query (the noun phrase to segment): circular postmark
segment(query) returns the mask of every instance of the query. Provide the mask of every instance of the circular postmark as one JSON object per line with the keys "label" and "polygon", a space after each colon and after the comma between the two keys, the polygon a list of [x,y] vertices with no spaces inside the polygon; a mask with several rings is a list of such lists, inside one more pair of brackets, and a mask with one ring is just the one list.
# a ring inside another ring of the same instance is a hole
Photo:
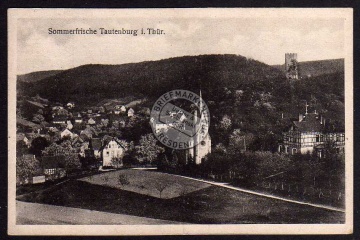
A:
{"label": "circular postmark", "polygon": [[210,115],[208,107],[204,100],[198,95],[193,92],[186,90],[173,90],[164,94],[155,101],[150,114],[150,123],[154,134],[159,141],[166,146],[175,149],[188,149],[202,143],[208,133],[210,122]]}

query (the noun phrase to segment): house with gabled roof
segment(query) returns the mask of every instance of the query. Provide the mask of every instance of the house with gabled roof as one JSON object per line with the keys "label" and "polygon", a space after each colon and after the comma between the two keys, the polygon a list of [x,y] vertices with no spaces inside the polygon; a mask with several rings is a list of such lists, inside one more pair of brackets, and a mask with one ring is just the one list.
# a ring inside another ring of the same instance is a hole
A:
{"label": "house with gabled roof", "polygon": [[[101,152],[102,162],[102,166],[105,166],[118,167],[123,165],[121,161],[124,155],[126,148],[126,147],[120,140],[115,137],[112,137],[112,138],[104,140],[99,150]],[[114,157],[115,158],[119,159],[119,163],[115,165],[113,162]]]}
{"label": "house with gabled roof", "polygon": [[45,106],[42,104],[38,102],[27,100],[27,103],[35,107],[36,108],[40,109],[44,109]]}
{"label": "house with gabled roof", "polygon": [[68,118],[67,116],[63,115],[54,115],[52,122],[54,124],[66,124],[66,122]]}
{"label": "house with gabled roof", "polygon": [[32,122],[25,119],[20,118],[16,118],[16,122],[17,126],[22,132],[27,132],[25,133],[32,132],[39,132],[42,127],[38,124]]}
{"label": "house with gabled roof", "polygon": [[70,130],[66,128],[66,129],[61,132],[60,134],[61,138],[68,137],[72,138],[71,139],[75,137],[75,134],[70,131]]}
{"label": "house with gabled roof", "polygon": [[92,118],[91,118],[86,122],[91,125],[95,125],[96,123],[96,121]]}
{"label": "house with gabled roof", "polygon": [[76,124],[78,124],[83,123],[83,119],[80,114],[78,116],[74,117],[74,120]]}
{"label": "house with gabled roof", "polygon": [[125,127],[126,123],[126,117],[121,115],[111,114],[109,116],[109,124],[117,128]]}
{"label": "house with gabled roof", "polygon": [[24,133],[17,133],[16,136],[16,140],[17,142],[21,141],[23,142],[28,146],[30,146],[30,142],[29,140]]}
{"label": "house with gabled roof", "polygon": [[300,113],[298,119],[292,121],[288,129],[283,134],[283,138],[281,142],[278,147],[278,152],[281,152],[291,154],[301,153],[302,154],[311,153],[316,151],[319,157],[322,157],[322,152],[324,147],[326,143],[330,141],[334,143],[335,148],[339,151],[343,151],[345,143],[345,132],[325,132],[325,119],[315,111],[314,113],[308,113],[307,110],[304,115]]}
{"label": "house with gabled roof", "polygon": [[135,112],[133,108],[129,108],[128,113],[127,111],[127,116],[130,117],[134,116],[134,114]]}
{"label": "house with gabled roof", "polygon": [[54,111],[56,111],[64,109],[64,107],[60,105],[55,105],[57,106],[53,106],[52,109]]}
{"label": "house with gabled roof", "polygon": [[66,176],[65,161],[65,156],[63,155],[58,155],[54,156],[43,156],[42,159],[41,163],[44,173],[46,180],[53,180],[65,177]]}
{"label": "house with gabled roof", "polygon": [[74,102],[70,102],[66,104],[66,107],[69,109],[73,109],[75,107],[75,103]]}

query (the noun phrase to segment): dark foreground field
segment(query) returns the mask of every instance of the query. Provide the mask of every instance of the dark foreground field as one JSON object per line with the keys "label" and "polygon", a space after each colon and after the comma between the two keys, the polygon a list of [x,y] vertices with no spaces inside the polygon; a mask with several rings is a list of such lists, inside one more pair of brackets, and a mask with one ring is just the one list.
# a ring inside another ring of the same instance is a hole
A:
{"label": "dark foreground field", "polygon": [[[26,194],[18,197],[18,200],[94,210],[113,213],[118,213],[151,218],[192,223],[208,224],[231,223],[343,223],[345,219],[345,214],[338,212],[283,201],[254,195],[241,192],[216,186],[199,186],[199,190],[193,190],[186,193],[176,194],[171,198],[161,198],[154,193],[142,194],[134,190],[136,188],[127,187],[130,191],[122,189],[122,187],[114,187],[99,183],[93,184],[88,181],[78,180],[71,180],[65,183],[41,192]],[[141,175],[144,180],[147,179],[148,183],[144,182],[144,187],[150,186],[154,176],[159,179],[158,172],[156,176],[149,172],[145,172]],[[173,181],[178,183],[174,192],[177,192],[183,181],[189,184],[189,179],[184,180],[175,175]],[[131,174],[133,170],[123,170],[113,173],[104,173],[104,176],[111,176],[116,173],[125,174]],[[163,191],[172,191],[171,186]],[[108,178],[105,182],[111,182]],[[163,177],[168,179],[168,175]]]}

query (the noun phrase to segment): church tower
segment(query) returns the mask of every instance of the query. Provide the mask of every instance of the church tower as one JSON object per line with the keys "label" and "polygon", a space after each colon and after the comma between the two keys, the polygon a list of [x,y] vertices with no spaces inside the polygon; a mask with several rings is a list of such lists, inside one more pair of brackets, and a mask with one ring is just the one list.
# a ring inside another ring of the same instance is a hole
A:
{"label": "church tower", "polygon": [[[189,154],[194,160],[196,165],[197,165],[201,164],[205,156],[209,153],[211,153],[211,140],[209,131],[204,139],[200,139],[200,134],[195,134],[193,141],[194,141],[194,146],[191,150],[190,148]],[[195,111],[194,116],[194,125],[198,127],[199,127],[198,122],[198,115],[197,111]],[[199,105],[200,113],[200,122],[202,115],[201,110],[203,109],[202,102],[201,100]],[[200,89],[200,99],[202,99],[202,94]],[[199,130],[196,127],[195,131]]]}
{"label": "church tower", "polygon": [[285,56],[285,70],[287,79],[297,79],[299,78],[298,69],[297,53],[286,53]]}

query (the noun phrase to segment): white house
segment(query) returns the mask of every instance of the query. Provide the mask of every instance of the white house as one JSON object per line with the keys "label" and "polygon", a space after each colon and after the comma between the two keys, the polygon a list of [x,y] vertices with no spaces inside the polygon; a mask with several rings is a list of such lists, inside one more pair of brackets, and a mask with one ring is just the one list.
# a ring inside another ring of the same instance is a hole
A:
{"label": "white house", "polygon": [[61,138],[68,137],[73,138],[74,136],[74,135],[70,130],[66,128],[65,130],[60,133]]}
{"label": "white house", "polygon": [[73,128],[73,125],[70,120],[67,120],[66,123],[67,124],[66,128],[70,130]]}
{"label": "white house", "polygon": [[121,106],[120,105],[116,105],[114,108],[114,111],[113,109],[114,114],[120,114],[121,110],[120,111]]}
{"label": "white house", "polygon": [[80,114],[79,114],[73,119],[75,119],[75,123],[82,123],[83,121],[83,120]]}
{"label": "white house", "polygon": [[[113,138],[110,140],[105,141],[99,150],[101,153],[103,166],[109,166],[118,167],[123,165],[122,160],[125,151],[125,147],[117,138]],[[114,164],[113,161],[114,158],[120,159],[119,164]]]}
{"label": "white house", "polygon": [[96,121],[92,118],[91,118],[88,120],[88,124],[92,125],[96,124]]}
{"label": "white house", "polygon": [[51,110],[55,111],[64,109],[64,107],[60,106],[55,106],[51,108],[53,109]]}
{"label": "white house", "polygon": [[17,141],[22,141],[28,146],[30,146],[30,142],[29,140],[24,133],[20,133],[16,134],[16,137]]}
{"label": "white house", "polygon": [[66,103],[68,104],[66,105],[68,109],[73,109],[75,107],[75,103],[71,102],[68,102],[70,103]]}
{"label": "white house", "polygon": [[126,112],[126,107],[125,106],[121,106],[120,109],[121,112]]}
{"label": "white house", "polygon": [[55,124],[66,124],[67,118],[67,116],[61,115],[54,115],[53,118],[52,123]]}
{"label": "white house", "polygon": [[127,117],[131,117],[134,116],[134,111],[131,107],[128,111],[127,115],[129,116]]}

